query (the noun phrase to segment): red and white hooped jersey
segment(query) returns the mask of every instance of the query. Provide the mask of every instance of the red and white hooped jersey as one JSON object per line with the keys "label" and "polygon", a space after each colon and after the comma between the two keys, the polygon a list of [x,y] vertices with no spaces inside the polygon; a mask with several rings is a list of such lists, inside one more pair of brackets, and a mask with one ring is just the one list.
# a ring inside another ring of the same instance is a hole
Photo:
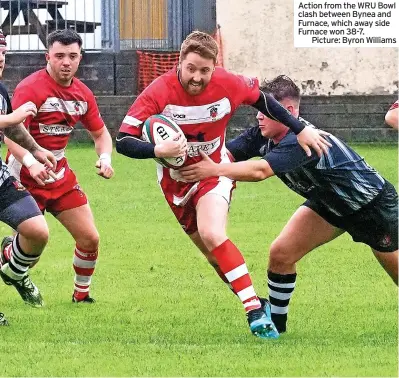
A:
{"label": "red and white hooped jersey", "polygon": [[[39,113],[34,117],[29,117],[23,122],[29,132],[39,145],[53,152],[59,162],[58,167],[67,167],[67,163],[63,161],[65,154],[65,149],[68,143],[70,135],[79,120],[88,131],[99,131],[104,125],[94,95],[90,89],[78,79],[74,78],[70,86],[64,87],[58,84],[48,73],[45,68],[32,74],[20,82],[16,88],[12,100],[13,110],[29,101],[35,103]],[[31,179],[28,170],[16,162],[12,155],[7,158],[13,162],[13,174],[22,181],[33,185],[35,181]]]}
{"label": "red and white hooped jersey", "polygon": [[[188,156],[185,165],[189,165],[201,160],[199,150],[204,151],[213,160],[218,163],[222,161],[229,161],[225,147],[225,135],[228,122],[237,108],[242,104],[253,104],[259,99],[259,84],[257,79],[233,74],[220,67],[216,67],[211,79],[204,91],[196,96],[189,95],[183,88],[179,80],[176,68],[164,74],[158,78],[143,91],[132,105],[122,123],[120,131],[141,138],[143,122],[149,117],[156,114],[161,114],[173,120],[180,126],[188,141]],[[193,185],[179,181],[176,171],[158,166],[158,177],[163,191],[174,192],[180,199]]]}

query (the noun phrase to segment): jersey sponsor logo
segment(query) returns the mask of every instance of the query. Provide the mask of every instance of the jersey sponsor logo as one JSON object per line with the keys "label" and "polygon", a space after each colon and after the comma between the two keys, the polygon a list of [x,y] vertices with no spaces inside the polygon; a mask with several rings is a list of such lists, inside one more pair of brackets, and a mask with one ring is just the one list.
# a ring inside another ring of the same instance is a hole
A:
{"label": "jersey sponsor logo", "polygon": [[62,99],[55,97],[48,97],[44,103],[43,103],[39,109],[39,112],[43,112],[47,113],[52,112],[60,112],[68,114],[72,116],[81,115],[87,114],[88,106],[87,101],[67,100]]}
{"label": "jersey sponsor logo", "polygon": [[173,118],[180,119],[184,119],[187,117],[185,116],[187,115],[183,114],[174,113],[173,116]]}
{"label": "jersey sponsor logo", "polygon": [[65,135],[69,134],[73,131],[73,127],[68,126],[64,125],[58,124],[51,125],[39,124],[39,129],[41,134],[54,135]]}
{"label": "jersey sponsor logo", "polygon": [[197,124],[209,122],[214,122],[219,120],[231,113],[231,104],[228,98],[224,98],[215,102],[199,106],[184,106],[172,105],[170,104],[165,107],[161,114],[165,116],[170,118],[180,125],[191,124]]}
{"label": "jersey sponsor logo", "polygon": [[220,145],[221,142],[219,137],[216,138],[210,141],[202,142],[189,142],[187,143],[188,147],[188,149],[187,153],[189,157],[195,157],[200,155],[199,152],[200,150],[207,154],[208,155],[210,155],[217,150]]}

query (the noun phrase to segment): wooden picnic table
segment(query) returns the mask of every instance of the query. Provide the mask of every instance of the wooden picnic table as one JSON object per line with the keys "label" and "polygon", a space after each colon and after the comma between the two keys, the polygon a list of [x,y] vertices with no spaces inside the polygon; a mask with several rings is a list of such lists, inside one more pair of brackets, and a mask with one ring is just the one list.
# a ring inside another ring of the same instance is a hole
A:
{"label": "wooden picnic table", "polygon": [[[63,0],[0,0],[0,8],[9,11],[7,16],[1,25],[4,35],[20,35],[37,34],[45,47],[47,47],[46,36],[54,30],[61,29],[71,28],[80,33],[94,33],[95,28],[102,24],[97,22],[91,22],[65,19],[58,9],[68,4],[68,2]],[[42,23],[34,11],[36,9],[46,9],[51,18]],[[25,25],[13,25],[20,13],[22,13],[24,19]]]}

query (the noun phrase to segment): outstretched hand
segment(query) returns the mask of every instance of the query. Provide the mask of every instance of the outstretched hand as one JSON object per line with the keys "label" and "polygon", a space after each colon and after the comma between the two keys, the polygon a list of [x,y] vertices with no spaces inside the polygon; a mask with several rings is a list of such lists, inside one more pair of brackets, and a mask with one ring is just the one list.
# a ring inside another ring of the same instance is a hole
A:
{"label": "outstretched hand", "polygon": [[215,176],[219,176],[218,171],[219,165],[209,158],[209,156],[201,150],[199,150],[199,153],[202,158],[203,159],[199,162],[179,169],[179,172],[186,182],[196,182],[209,177]]}
{"label": "outstretched hand", "polygon": [[321,157],[323,153],[326,154],[328,153],[328,148],[332,146],[326,139],[324,139],[322,135],[329,135],[329,133],[321,130],[319,131],[307,125],[297,136],[298,142],[303,149],[305,150],[306,154],[310,157],[312,153],[310,147],[316,152],[319,157]]}

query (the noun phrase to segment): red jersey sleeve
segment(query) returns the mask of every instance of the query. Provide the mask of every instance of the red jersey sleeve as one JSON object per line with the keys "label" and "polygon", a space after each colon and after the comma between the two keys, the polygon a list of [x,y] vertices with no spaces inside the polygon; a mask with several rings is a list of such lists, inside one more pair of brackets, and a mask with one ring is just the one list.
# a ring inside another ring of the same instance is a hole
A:
{"label": "red jersey sleeve", "polygon": [[86,113],[82,117],[81,121],[85,128],[90,131],[95,131],[99,130],[104,127],[104,122],[101,116],[94,94],[90,91],[88,91],[86,97],[87,95],[87,104],[88,108]]}
{"label": "red jersey sleeve", "polygon": [[392,105],[389,110],[397,109],[399,106],[399,100],[397,101],[393,104]]}
{"label": "red jersey sleeve", "polygon": [[[33,102],[36,106],[39,111],[40,106],[41,107],[45,100],[31,87],[27,86],[17,86],[13,94],[11,102],[12,104],[12,109],[15,110],[22,105],[28,102]],[[25,119],[24,123],[25,127],[28,127],[34,117],[30,116]]]}
{"label": "red jersey sleeve", "polygon": [[148,118],[153,115],[161,113],[164,107],[162,104],[167,96],[168,90],[166,85],[161,78],[158,78],[139,95],[129,109],[118,131],[136,136],[141,136],[143,122]]}
{"label": "red jersey sleeve", "polygon": [[238,75],[225,71],[226,76],[221,78],[224,82],[224,86],[228,92],[231,99],[234,105],[235,109],[242,104],[250,105],[254,104],[258,100],[260,92],[259,91],[259,83],[258,79],[241,75]]}

